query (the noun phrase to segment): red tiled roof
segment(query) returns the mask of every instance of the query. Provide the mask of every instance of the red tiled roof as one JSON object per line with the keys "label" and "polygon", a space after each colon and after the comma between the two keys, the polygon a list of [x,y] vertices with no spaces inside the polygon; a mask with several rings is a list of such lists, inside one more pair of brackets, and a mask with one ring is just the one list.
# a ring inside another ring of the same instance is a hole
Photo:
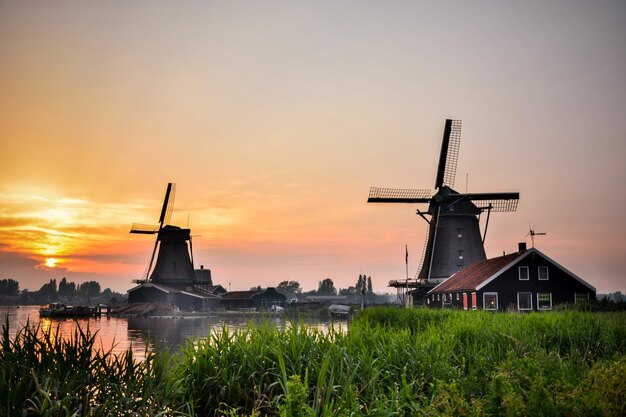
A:
{"label": "red tiled roof", "polygon": [[516,252],[511,254],[495,258],[475,262],[464,268],[430,291],[430,293],[439,293],[461,291],[473,291],[482,283],[523,254],[519,252]]}

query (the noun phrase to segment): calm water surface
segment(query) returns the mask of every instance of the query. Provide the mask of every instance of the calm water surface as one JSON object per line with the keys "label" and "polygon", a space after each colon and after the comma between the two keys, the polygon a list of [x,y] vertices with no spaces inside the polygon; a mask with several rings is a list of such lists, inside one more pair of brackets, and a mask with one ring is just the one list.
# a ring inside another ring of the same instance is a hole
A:
{"label": "calm water surface", "polygon": [[[205,338],[214,330],[221,330],[224,325],[230,330],[247,327],[251,322],[268,321],[280,327],[284,326],[288,321],[280,317],[268,317],[264,318],[248,317],[229,317],[213,316],[174,318],[125,318],[111,317],[76,319],[61,319],[39,318],[39,306],[4,307],[0,305],[0,318],[4,324],[8,316],[9,332],[13,338],[18,329],[23,328],[27,323],[40,325],[41,329],[47,329],[58,330],[61,337],[69,337],[73,335],[77,325],[84,330],[88,328],[93,333],[97,331],[96,344],[107,351],[112,348],[114,353],[122,353],[130,347],[138,358],[145,357],[146,346],[150,349],[162,349],[166,348],[173,352],[178,352],[181,346],[191,339]],[[347,330],[347,323],[343,321],[335,322],[315,320],[310,320],[305,323],[310,327],[326,331],[332,325],[343,330]]]}

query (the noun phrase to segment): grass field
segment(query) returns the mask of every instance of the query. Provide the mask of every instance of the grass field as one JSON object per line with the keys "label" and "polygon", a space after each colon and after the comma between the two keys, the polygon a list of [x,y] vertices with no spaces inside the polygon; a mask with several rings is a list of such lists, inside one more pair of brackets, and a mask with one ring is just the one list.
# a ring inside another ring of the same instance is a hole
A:
{"label": "grass field", "polygon": [[34,330],[23,329],[12,341],[5,330],[1,340],[0,415],[21,415],[24,409],[31,415],[156,415],[241,416],[258,415],[293,416],[553,416],[626,416],[626,314],[567,311],[521,314],[380,308],[365,310],[352,321],[348,332],[331,331],[324,333],[294,322],[282,329],[269,325],[250,325],[246,330],[222,331],[187,345],[177,357],[150,354],[144,362],[134,361],[130,351],[119,357],[95,350],[92,336],[78,331],[71,340],[56,342],[53,334],[40,339]]}

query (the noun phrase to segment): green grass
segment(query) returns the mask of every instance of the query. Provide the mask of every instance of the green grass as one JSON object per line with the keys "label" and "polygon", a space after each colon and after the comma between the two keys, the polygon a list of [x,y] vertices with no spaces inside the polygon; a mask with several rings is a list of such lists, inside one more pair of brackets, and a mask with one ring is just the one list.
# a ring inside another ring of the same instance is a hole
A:
{"label": "green grass", "polygon": [[614,416],[626,415],[626,313],[561,312],[518,314],[380,308],[363,311],[352,321],[348,333],[332,329],[325,333],[294,321],[282,329],[270,324],[252,325],[242,330],[221,330],[202,340],[190,341],[175,358],[150,354],[144,362],[134,361],[130,351],[119,357],[93,349],[93,337],[78,330],[72,339],[55,344],[53,335],[41,338],[32,330],[23,330],[11,341],[6,330],[2,337],[0,389],[0,415],[20,415],[24,409],[35,415],[155,415],[244,416],[260,415],[285,416]]}

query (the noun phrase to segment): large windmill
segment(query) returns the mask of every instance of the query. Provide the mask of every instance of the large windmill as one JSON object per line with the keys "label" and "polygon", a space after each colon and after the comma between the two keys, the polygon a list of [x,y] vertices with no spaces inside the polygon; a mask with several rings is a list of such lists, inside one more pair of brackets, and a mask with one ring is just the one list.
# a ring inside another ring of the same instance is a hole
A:
{"label": "large windmill", "polygon": [[[484,245],[490,213],[495,212],[508,212],[516,210],[520,194],[515,192],[497,193],[459,193],[453,189],[459,152],[461,131],[461,120],[447,120],[445,124],[443,139],[435,183],[435,190],[425,189],[403,189],[371,187],[368,203],[406,203],[429,204],[426,211],[417,210],[417,214],[421,216],[429,225],[427,240],[422,257],[421,267],[416,275],[415,286],[432,286],[446,279],[465,266],[477,261],[486,259]],[[487,215],[483,233],[480,229],[480,215],[486,211]]]}
{"label": "large windmill", "polygon": [[[157,235],[150,261],[145,274],[145,278],[137,282],[144,282],[149,281],[178,288],[187,288],[197,283],[194,274],[190,229],[169,225],[173,208],[175,192],[175,184],[169,183],[167,187],[158,225],[133,224],[129,233],[142,234],[153,234]],[[154,269],[151,269],[159,248]]]}

